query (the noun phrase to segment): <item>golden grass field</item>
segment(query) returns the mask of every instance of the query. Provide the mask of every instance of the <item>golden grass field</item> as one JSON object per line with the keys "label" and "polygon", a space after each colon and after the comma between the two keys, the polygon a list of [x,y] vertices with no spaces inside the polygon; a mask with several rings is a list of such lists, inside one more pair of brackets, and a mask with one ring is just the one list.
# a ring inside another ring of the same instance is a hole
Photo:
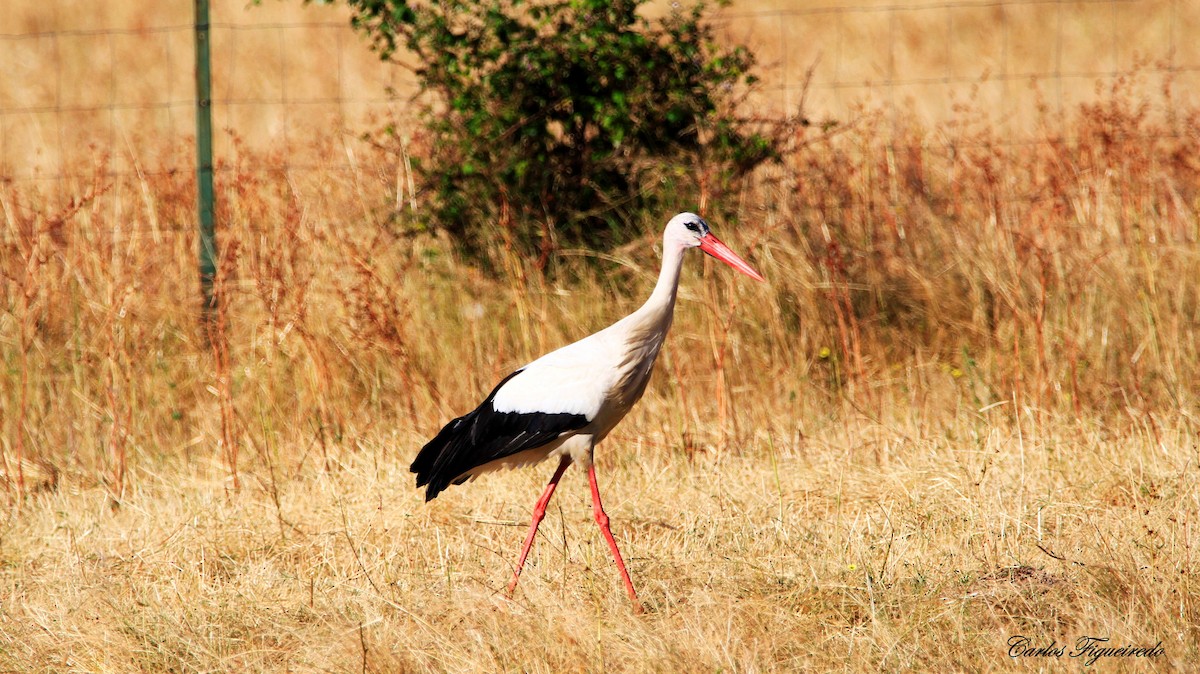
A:
{"label": "golden grass field", "polygon": [[[596,453],[607,509],[647,613],[633,614],[592,516],[582,472],[567,471],[512,601],[502,596],[533,505],[553,466],[488,476],[424,504],[407,466],[422,443],[517,365],[619,318],[642,302],[657,274],[656,238],[669,213],[645,223],[642,241],[610,254],[563,250],[548,278],[529,261],[497,250],[493,274],[462,262],[443,238],[411,228],[422,207],[395,147],[375,147],[334,126],[276,136],[269,124],[245,133],[230,112],[218,172],[222,307],[211,344],[199,329],[189,108],[164,108],[163,121],[115,123],[55,129],[56,112],[6,115],[0,200],[0,483],[0,672],[821,671],[1195,671],[1200,665],[1200,221],[1200,109],[1181,74],[1143,66],[1072,92],[1060,112],[1052,83],[1029,88],[1031,142],[1014,143],[985,97],[964,92],[951,115],[897,119],[895,109],[847,105],[836,128],[794,125],[786,158],[735,191],[701,195],[714,230],[769,278],[758,285],[696,254],[687,262],[675,324],[646,397]],[[67,29],[85,3],[59,3],[51,10],[25,1],[0,9],[10,32]],[[1078,638],[1109,637],[1108,646],[1162,646],[1157,658],[1070,658]],[[32,59],[23,89],[4,86],[0,108],[35,105],[49,66]],[[112,22],[187,23],[188,16],[150,17],[139,3],[113,3]],[[1032,646],[1067,646],[1062,656],[1010,658],[1009,639],[1024,635]],[[89,135],[97,139],[36,152],[30,139]],[[86,77],[64,89],[103,99],[108,82]],[[267,21],[299,20],[307,9],[267,4]],[[311,80],[296,74],[288,90],[322,91],[319,56]],[[403,113],[384,103],[363,116],[408,125]],[[12,179],[31,165],[58,180]]]}

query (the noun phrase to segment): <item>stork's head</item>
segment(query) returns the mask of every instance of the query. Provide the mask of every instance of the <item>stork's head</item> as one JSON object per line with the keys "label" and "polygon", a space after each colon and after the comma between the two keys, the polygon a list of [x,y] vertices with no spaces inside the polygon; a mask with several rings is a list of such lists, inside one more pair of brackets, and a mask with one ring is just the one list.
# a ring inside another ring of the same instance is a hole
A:
{"label": "stork's head", "polygon": [[675,216],[669,221],[664,234],[664,245],[676,245],[683,249],[697,247],[709,255],[724,262],[738,271],[759,281],[765,281],[764,277],[712,234],[708,223],[695,213],[685,212]]}

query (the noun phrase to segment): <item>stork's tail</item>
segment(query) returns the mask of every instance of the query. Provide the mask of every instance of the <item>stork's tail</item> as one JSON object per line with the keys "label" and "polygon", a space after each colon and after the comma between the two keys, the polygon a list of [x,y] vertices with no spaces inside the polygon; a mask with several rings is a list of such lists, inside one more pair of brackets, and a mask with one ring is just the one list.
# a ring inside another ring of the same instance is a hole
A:
{"label": "stork's tail", "polygon": [[444,426],[434,438],[424,445],[410,466],[410,471],[416,473],[417,487],[427,486],[425,500],[430,501],[446,488],[463,472],[455,464],[454,457],[462,455],[461,447],[470,442],[466,415],[453,420]]}

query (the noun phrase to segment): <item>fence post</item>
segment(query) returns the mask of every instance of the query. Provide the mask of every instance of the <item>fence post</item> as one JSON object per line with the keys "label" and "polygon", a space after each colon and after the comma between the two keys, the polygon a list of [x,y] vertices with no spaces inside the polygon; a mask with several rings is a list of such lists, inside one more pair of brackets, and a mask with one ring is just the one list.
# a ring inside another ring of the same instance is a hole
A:
{"label": "fence post", "polygon": [[195,43],[197,182],[199,229],[199,265],[200,283],[203,301],[202,311],[206,327],[214,313],[217,299],[214,295],[213,288],[216,271],[216,243],[215,239],[212,140],[209,0],[194,0],[195,16]]}

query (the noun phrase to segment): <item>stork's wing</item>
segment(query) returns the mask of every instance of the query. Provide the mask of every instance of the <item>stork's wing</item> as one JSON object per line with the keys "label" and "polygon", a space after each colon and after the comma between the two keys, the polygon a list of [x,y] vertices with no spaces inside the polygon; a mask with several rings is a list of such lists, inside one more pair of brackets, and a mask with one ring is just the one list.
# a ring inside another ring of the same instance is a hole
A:
{"label": "stork's wing", "polygon": [[475,410],[450,422],[419,453],[409,469],[417,475],[417,487],[428,484],[427,501],[477,467],[528,450],[541,447],[585,427],[597,417],[612,384],[621,342],[603,331],[549,353],[511,374],[499,383]]}
{"label": "stork's wing", "polygon": [[504,412],[533,413],[558,413],[581,414],[592,420],[597,416],[614,378],[613,359],[605,342],[594,335],[550,353],[527,365],[499,386],[493,393],[495,409]]}
{"label": "stork's wing", "polygon": [[514,405],[504,401],[515,396],[505,393],[512,389],[522,394],[537,390],[539,386],[524,383],[537,379],[526,367],[507,376],[475,410],[450,422],[430,441],[423,447],[409,469],[417,475],[417,487],[427,485],[426,500],[431,500],[441,491],[475,468],[529,449],[540,447],[587,425],[594,415],[588,415],[576,405],[556,405],[552,397],[545,399],[551,404],[538,405],[536,400]]}

